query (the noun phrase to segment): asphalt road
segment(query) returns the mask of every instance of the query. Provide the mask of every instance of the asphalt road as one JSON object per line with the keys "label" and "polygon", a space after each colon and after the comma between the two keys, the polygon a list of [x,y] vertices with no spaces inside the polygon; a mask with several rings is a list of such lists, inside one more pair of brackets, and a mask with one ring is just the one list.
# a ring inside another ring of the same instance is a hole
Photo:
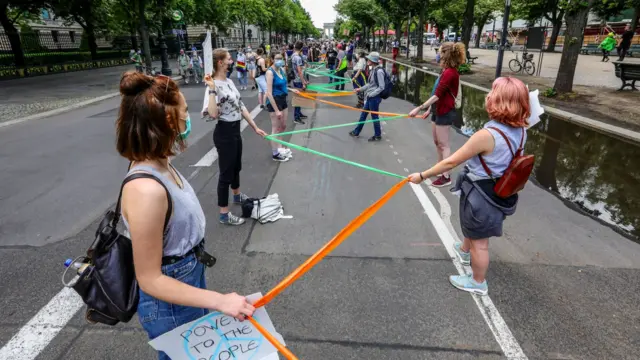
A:
{"label": "asphalt road", "polygon": [[[447,277],[457,271],[443,243],[442,233],[461,237],[457,214],[457,198],[444,191],[421,186],[443,221],[434,221],[426,213],[424,204],[408,184],[337,250],[267,306],[271,318],[293,352],[301,359],[496,359],[505,357],[504,328],[496,327],[496,313],[485,319],[486,309],[471,296],[450,287]],[[517,213],[506,221],[504,237],[491,240],[490,299],[518,345],[529,359],[634,359],[640,341],[639,278],[640,247],[599,223],[568,208],[554,196],[530,183],[522,194]],[[100,215],[113,204],[128,163],[114,151],[114,122],[119,100],[115,98],[42,120],[29,121],[0,129],[0,320],[0,350],[63,288],[60,281],[64,259],[83,253],[92,240]],[[224,292],[233,291],[247,294],[270,289],[399,180],[295,150],[293,161],[280,164],[271,161],[269,144],[247,129],[243,134],[245,143],[241,190],[255,197],[277,192],[292,218],[264,225],[249,222],[239,228],[218,225],[216,201],[217,166],[193,167],[212,147],[213,124],[198,121],[203,92],[201,87],[190,86],[183,89],[194,121],[189,150],[175,158],[174,165],[192,182],[207,215],[207,249],[218,257],[218,264],[207,272],[208,287]],[[436,156],[429,124],[416,118],[385,123],[382,143],[367,143],[373,127],[367,125],[360,139],[352,139],[345,128],[292,135],[291,142],[402,175],[434,164]],[[82,309],[65,325],[60,327],[56,337],[38,354],[37,359],[153,359],[155,355],[136,319],[113,327],[86,324]],[[321,104],[316,111],[307,110],[309,123],[296,129],[324,126],[356,121],[358,113]],[[384,100],[381,110],[406,114],[412,105],[401,99]],[[250,110],[257,105],[257,92],[245,91],[243,96]],[[265,130],[271,128],[267,112],[258,113],[255,121]],[[452,131],[452,144],[457,149],[467,138]],[[27,352],[35,346],[31,337],[19,345]],[[338,102],[355,103],[355,98],[340,98]]]}

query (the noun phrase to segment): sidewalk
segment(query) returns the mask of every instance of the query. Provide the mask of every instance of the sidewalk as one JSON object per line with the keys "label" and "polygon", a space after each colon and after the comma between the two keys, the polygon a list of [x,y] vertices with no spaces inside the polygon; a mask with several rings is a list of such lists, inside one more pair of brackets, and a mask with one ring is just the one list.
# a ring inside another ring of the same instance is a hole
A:
{"label": "sidewalk", "polygon": [[[133,65],[122,66],[35,77],[2,81],[0,88],[0,123],[1,123],[35,114],[73,105],[110,94],[118,93],[119,80],[122,73],[134,69]],[[159,69],[161,65],[159,61],[152,64]],[[172,69],[173,73],[177,74],[177,69]]]}

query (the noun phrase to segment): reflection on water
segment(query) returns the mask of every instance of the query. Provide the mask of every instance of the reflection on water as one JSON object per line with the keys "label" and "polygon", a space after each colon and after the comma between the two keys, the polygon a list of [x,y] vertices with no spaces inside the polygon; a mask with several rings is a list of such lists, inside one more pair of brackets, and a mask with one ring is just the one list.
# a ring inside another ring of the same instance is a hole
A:
{"label": "reflection on water", "polygon": [[[566,200],[573,206],[611,225],[620,232],[637,241],[640,239],[640,168],[637,164],[640,157],[640,146],[546,115],[540,123],[528,130],[529,137],[526,146],[526,152],[536,156],[536,166],[534,170],[535,181],[542,187]],[[435,77],[415,69],[396,64],[386,66],[396,81],[392,95],[416,104],[424,102],[430,97]],[[468,136],[482,128],[489,118],[484,108],[485,92],[463,86],[463,102],[459,117],[454,125]]]}

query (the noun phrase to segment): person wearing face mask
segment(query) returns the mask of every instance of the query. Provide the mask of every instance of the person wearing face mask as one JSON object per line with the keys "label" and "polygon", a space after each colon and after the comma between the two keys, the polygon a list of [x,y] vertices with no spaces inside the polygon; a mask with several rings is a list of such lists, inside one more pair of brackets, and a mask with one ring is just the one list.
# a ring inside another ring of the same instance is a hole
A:
{"label": "person wearing face mask", "polygon": [[249,78],[252,84],[252,86],[251,90],[255,90],[257,88],[256,77],[256,54],[252,51],[251,47],[248,47],[246,52],[247,66],[247,67]]}
{"label": "person wearing face mask", "polygon": [[[271,60],[272,64],[266,73],[267,91],[267,109],[271,118],[272,128],[272,134],[277,134],[283,132],[286,128],[288,115],[287,100],[288,90],[287,86],[288,82],[284,68],[285,64],[284,57],[281,53],[275,52],[271,52]],[[272,142],[272,158],[274,161],[285,162],[291,159],[291,151],[287,148],[279,148],[277,142]]]}
{"label": "person wearing face mask", "polygon": [[204,65],[202,59],[198,54],[196,49],[196,51],[192,51],[192,56],[191,56],[189,65],[192,69],[194,71],[194,75],[199,82],[202,78],[202,76]]}
{"label": "person wearing face mask", "polygon": [[234,225],[240,225],[244,223],[244,219],[233,215],[229,210],[229,187],[232,191],[234,204],[240,204],[249,197],[240,192],[240,173],[242,165],[242,141],[240,129],[240,121],[244,118],[255,132],[262,137],[268,135],[257,126],[253,120],[232,80],[225,77],[227,66],[233,61],[227,49],[214,49],[213,54],[214,77],[209,75],[205,76],[206,90],[202,114],[218,121],[213,136],[214,143],[218,153],[219,176],[217,188],[218,202],[220,209],[219,221],[223,224]]}
{"label": "person wearing face mask", "polygon": [[236,68],[238,79],[240,86],[240,90],[247,90],[247,85],[248,83],[247,76],[246,55],[241,51],[237,52],[236,64]]}
{"label": "person wearing face mask", "polygon": [[187,76],[187,72],[189,67],[190,60],[188,56],[185,53],[184,49],[181,49],[177,61],[178,68],[183,78]]}
{"label": "person wearing face mask", "polygon": [[[368,65],[374,67],[371,71],[366,85],[358,88],[354,89],[355,93],[363,92],[365,100],[359,121],[359,125],[348,134],[353,137],[358,137],[364,126],[369,111],[372,111],[371,116],[373,120],[379,119],[378,111],[382,100],[380,95],[384,90],[386,85],[385,80],[385,70],[380,64],[380,56],[378,52],[372,52],[365,57],[368,61]],[[373,142],[381,140],[381,124],[377,121],[373,122],[374,134],[368,141]]]}
{"label": "person wearing face mask", "polygon": [[[156,78],[134,72],[126,72],[120,80],[121,105],[116,124],[116,147],[119,154],[131,162],[129,172],[124,182],[121,199],[122,219],[130,235],[136,278],[140,288],[137,312],[142,326],[150,339],[154,338],[205,315],[211,310],[218,311],[241,320],[253,313],[254,307],[242,296],[235,293],[223,294],[207,289],[205,282],[205,265],[201,263],[199,254],[204,254],[205,216],[195,191],[181,173],[171,165],[170,158],[186,148],[186,142],[191,130],[191,125],[186,102],[176,83],[168,77],[160,76]],[[144,173],[154,178],[134,178],[138,173]],[[159,360],[166,360],[170,358],[163,352],[159,352]]]}

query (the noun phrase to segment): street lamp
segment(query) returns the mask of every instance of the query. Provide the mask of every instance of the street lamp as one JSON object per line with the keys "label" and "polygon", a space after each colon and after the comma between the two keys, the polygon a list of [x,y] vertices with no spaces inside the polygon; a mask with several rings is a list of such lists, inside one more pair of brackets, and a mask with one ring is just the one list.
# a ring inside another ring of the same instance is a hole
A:
{"label": "street lamp", "polygon": [[501,71],[503,62],[504,52],[505,47],[507,39],[508,27],[509,17],[511,4],[511,0],[505,0],[505,5],[503,21],[503,28],[500,43],[498,56],[496,69],[496,73],[495,78],[501,77]]}

